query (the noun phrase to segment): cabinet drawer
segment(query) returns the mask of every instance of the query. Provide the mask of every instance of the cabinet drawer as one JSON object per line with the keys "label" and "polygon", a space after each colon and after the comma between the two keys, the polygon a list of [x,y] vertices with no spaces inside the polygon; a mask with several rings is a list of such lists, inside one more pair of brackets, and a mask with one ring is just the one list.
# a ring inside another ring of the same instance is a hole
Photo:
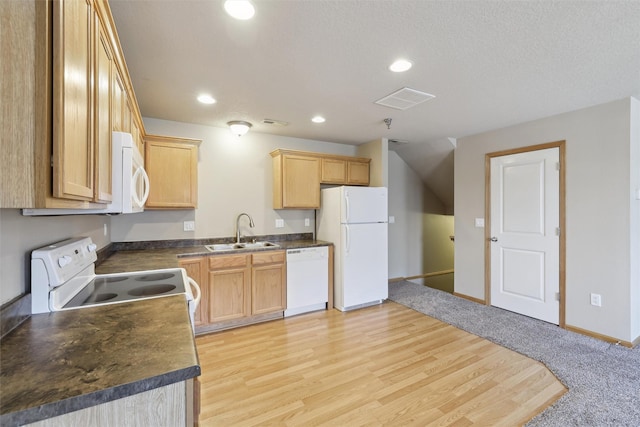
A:
{"label": "cabinet drawer", "polygon": [[252,264],[257,265],[275,263],[285,263],[285,251],[268,251],[266,252],[256,253],[252,254]]}
{"label": "cabinet drawer", "polygon": [[209,269],[212,270],[229,268],[236,267],[244,267],[248,265],[249,255],[243,254],[244,255],[240,255],[224,256],[213,256],[209,258]]}

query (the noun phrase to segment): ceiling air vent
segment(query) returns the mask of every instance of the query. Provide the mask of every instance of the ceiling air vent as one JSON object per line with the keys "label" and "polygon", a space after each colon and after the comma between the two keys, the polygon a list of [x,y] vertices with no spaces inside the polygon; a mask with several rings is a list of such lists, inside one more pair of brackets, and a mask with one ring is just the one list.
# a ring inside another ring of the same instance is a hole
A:
{"label": "ceiling air vent", "polygon": [[283,127],[288,125],[289,123],[284,121],[272,119],[264,118],[266,119],[263,119],[262,123],[265,124],[277,126],[281,126]]}
{"label": "ceiling air vent", "polygon": [[436,97],[428,93],[405,87],[374,102],[377,104],[399,110],[404,110]]}

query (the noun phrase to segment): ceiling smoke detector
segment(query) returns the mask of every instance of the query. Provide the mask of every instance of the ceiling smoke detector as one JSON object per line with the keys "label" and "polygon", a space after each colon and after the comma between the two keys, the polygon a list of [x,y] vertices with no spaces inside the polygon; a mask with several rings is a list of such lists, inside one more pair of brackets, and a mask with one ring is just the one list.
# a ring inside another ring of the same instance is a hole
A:
{"label": "ceiling smoke detector", "polygon": [[426,101],[435,98],[435,95],[405,87],[374,102],[377,103],[376,104],[399,110],[405,110]]}

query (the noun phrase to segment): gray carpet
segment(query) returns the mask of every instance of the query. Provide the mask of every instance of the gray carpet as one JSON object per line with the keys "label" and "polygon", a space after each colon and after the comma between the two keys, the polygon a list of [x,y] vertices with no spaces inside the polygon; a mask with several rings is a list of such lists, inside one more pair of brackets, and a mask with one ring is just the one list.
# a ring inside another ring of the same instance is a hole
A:
{"label": "gray carpet", "polygon": [[396,302],[525,355],[546,365],[569,390],[565,395],[549,408],[529,422],[526,426],[617,426],[640,426],[640,348],[630,349],[567,331],[551,324],[500,309],[468,301],[444,292],[409,282],[389,283],[389,299]]}

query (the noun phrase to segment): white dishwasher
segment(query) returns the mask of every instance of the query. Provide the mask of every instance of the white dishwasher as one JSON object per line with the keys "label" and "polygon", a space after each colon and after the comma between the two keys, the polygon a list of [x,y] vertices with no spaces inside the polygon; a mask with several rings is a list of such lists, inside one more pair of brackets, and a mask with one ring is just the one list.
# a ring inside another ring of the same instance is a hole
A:
{"label": "white dishwasher", "polygon": [[328,246],[322,246],[287,250],[287,308],[284,312],[285,317],[291,316],[307,312],[326,309],[328,300]]}

